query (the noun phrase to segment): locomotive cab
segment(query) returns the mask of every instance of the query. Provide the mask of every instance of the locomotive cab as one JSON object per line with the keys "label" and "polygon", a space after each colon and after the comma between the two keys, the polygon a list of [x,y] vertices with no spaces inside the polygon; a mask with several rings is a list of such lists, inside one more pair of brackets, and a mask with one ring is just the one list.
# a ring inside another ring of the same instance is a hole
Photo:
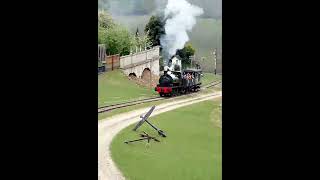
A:
{"label": "locomotive cab", "polygon": [[201,81],[201,77],[202,71],[200,70],[198,66],[197,69],[188,69],[182,70],[181,67],[181,61],[178,56],[173,56],[170,60],[168,65],[170,65],[164,68],[164,73],[159,79],[159,84],[155,87],[155,91],[157,91],[160,95],[161,96],[166,96],[177,95],[181,93],[185,93],[193,91],[197,91],[200,89]]}
{"label": "locomotive cab", "polygon": [[201,81],[201,77],[202,71],[199,69],[187,69],[183,71],[183,86],[184,86],[186,90],[191,91],[196,91],[200,89]]}

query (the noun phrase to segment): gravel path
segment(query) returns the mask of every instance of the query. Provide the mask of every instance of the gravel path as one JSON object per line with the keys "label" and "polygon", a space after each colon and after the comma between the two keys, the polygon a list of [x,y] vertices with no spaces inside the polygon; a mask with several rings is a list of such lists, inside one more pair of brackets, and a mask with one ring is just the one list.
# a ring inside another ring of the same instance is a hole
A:
{"label": "gravel path", "polygon": [[[113,116],[99,121],[98,126],[98,170],[99,180],[123,180],[125,179],[114,163],[111,158],[110,147],[111,142],[115,135],[124,128],[130,125],[139,121],[140,119],[140,115],[145,114],[149,110],[151,106],[147,108],[144,108]],[[222,96],[222,92],[216,92],[208,94],[204,95],[201,95],[194,97],[162,104],[161,105],[157,105],[155,109],[151,115],[151,117],[159,114],[165,112],[173,110],[177,108],[193,104],[199,102],[203,101],[208,100]]]}

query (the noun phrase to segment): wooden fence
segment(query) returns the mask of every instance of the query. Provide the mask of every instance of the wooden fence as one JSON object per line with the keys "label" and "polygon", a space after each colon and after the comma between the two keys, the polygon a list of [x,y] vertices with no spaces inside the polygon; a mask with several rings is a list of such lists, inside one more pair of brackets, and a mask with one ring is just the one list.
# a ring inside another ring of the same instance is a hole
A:
{"label": "wooden fence", "polygon": [[112,70],[117,69],[120,67],[120,55],[118,54],[116,55],[114,55],[106,56],[106,70],[108,71]]}

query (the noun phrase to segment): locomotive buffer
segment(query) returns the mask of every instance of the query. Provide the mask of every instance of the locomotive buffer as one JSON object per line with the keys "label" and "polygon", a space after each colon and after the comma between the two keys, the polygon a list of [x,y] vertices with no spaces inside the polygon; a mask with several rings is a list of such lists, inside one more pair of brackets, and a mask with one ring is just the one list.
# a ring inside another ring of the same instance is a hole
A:
{"label": "locomotive buffer", "polygon": [[143,120],[140,120],[133,130],[135,131],[145,122],[146,122],[154,129],[158,132],[158,134],[162,136],[162,137],[166,137],[165,133],[160,129],[153,125],[147,120],[148,118],[151,114],[155,108],[155,106],[153,106],[147,113],[145,116],[140,115],[142,116],[139,117]]}

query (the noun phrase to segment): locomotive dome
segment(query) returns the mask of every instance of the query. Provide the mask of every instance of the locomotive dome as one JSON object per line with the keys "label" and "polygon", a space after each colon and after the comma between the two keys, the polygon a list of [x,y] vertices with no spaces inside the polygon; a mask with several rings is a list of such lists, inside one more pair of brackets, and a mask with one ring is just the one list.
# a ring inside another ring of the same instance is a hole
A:
{"label": "locomotive dome", "polygon": [[160,96],[169,96],[189,93],[190,92],[195,92],[200,90],[201,82],[202,70],[198,68],[196,69],[194,68],[182,69],[182,65],[180,57],[177,55],[173,56],[172,56],[168,63],[164,68],[164,73],[159,79],[159,84],[155,87],[155,91],[157,91],[158,92]]}

